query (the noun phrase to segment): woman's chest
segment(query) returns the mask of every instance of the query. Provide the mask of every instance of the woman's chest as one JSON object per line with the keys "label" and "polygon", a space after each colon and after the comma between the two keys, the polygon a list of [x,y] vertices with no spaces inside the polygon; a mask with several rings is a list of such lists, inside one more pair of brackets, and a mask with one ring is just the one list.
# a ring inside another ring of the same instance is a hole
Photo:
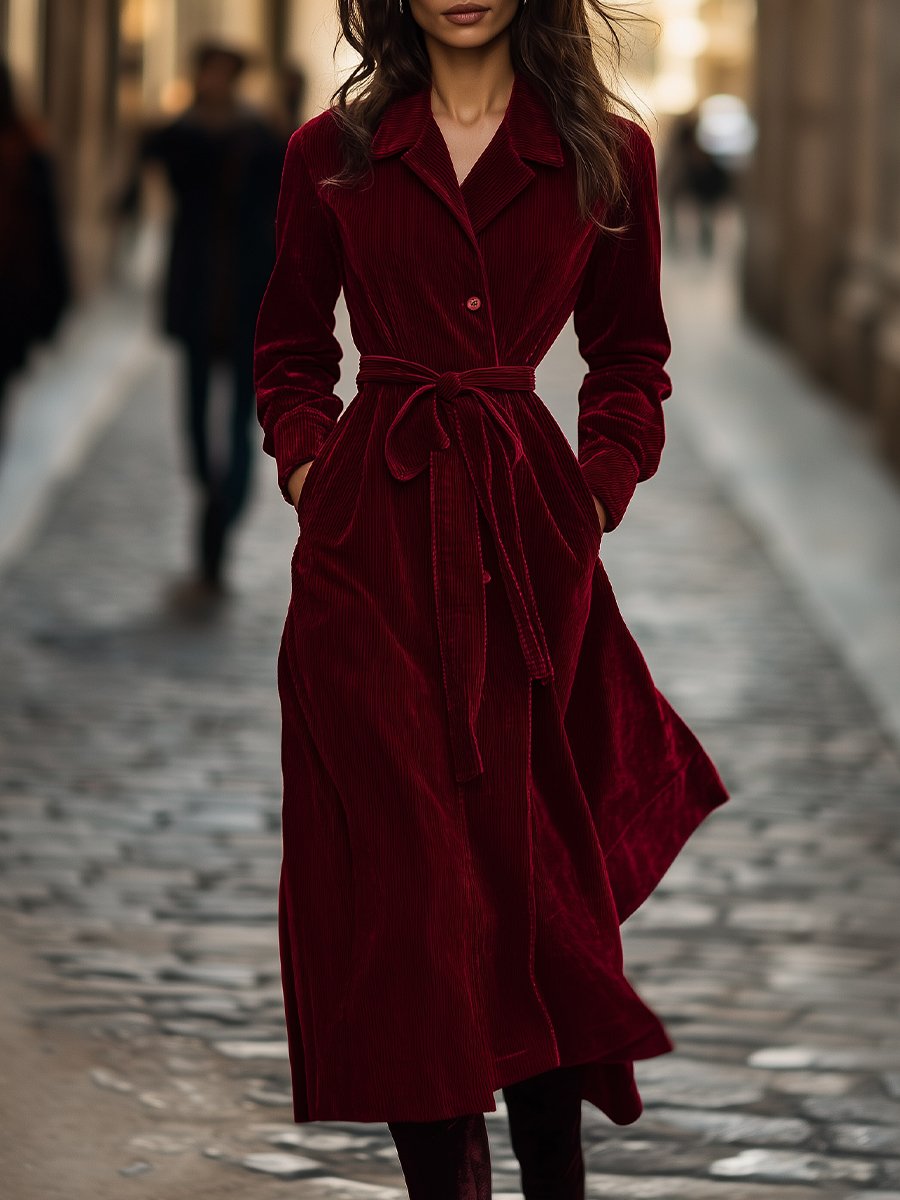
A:
{"label": "woman's chest", "polygon": [[520,171],[493,172],[482,157],[459,186],[449,154],[441,170],[419,168],[398,156],[376,164],[368,185],[349,189],[325,188],[320,194],[328,209],[340,247],[346,283],[357,282],[374,302],[426,311],[434,306],[484,319],[486,309],[507,313],[513,320],[523,307],[552,309],[576,291],[597,232],[595,225],[579,215],[574,177],[569,172],[540,170],[519,162]]}

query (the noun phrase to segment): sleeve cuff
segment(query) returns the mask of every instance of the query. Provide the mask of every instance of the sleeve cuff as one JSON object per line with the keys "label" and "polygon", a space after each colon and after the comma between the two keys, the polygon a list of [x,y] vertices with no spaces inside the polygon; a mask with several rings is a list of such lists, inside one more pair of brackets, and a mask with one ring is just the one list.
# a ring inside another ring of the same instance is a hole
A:
{"label": "sleeve cuff", "polygon": [[580,463],[582,471],[592,494],[603,504],[608,516],[603,532],[615,529],[620,522],[639,482],[639,466],[629,451],[621,446],[609,444],[596,451],[584,462]]}

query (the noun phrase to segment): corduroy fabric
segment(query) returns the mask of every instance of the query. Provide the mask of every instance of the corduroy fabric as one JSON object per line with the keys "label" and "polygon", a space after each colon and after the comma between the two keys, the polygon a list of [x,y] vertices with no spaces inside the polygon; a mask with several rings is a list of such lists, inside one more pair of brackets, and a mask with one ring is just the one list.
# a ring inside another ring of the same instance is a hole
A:
{"label": "corduroy fabric", "polygon": [[[255,366],[259,418],[283,493],[297,465],[312,459],[300,496],[290,602],[278,662],[284,791],[279,926],[295,1120],[426,1121],[494,1110],[494,1090],[559,1066],[583,1064],[583,1096],[621,1125],[642,1112],[632,1063],[673,1049],[666,1029],[624,975],[619,924],[647,898],[691,833],[729,795],[707,752],[658,689],[617,605],[599,553],[601,534],[591,492],[605,502],[611,530],[620,523],[637,483],[656,471],[663,444],[669,339],[661,304],[659,216],[652,142],[629,120],[631,228],[625,237],[602,235],[577,213],[575,166],[536,87],[518,73],[503,123],[461,186],[424,88],[392,102],[373,135],[373,174],[361,187],[331,188],[320,181],[340,167],[339,127],[329,109],[306,122],[291,138],[284,166],[276,227],[277,258],[257,320]],[[586,373],[579,391],[578,455],[528,379],[573,311]],[[360,360],[356,394],[345,408],[335,393],[343,352],[335,336],[335,304],[343,287]]]}

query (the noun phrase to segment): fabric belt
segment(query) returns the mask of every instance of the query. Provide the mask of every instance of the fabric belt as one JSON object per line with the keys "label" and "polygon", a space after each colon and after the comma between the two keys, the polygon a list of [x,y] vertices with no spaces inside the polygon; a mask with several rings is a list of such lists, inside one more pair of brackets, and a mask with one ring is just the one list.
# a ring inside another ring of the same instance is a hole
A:
{"label": "fabric belt", "polygon": [[[429,468],[432,569],[437,623],[455,777],[460,783],[483,773],[484,766],[475,731],[486,671],[485,573],[481,551],[478,517],[479,504],[491,534],[529,679],[547,683],[554,677],[552,664],[523,549],[512,471],[524,452],[519,433],[490,392],[535,389],[535,367],[528,365],[489,366],[439,373],[420,363],[391,356],[362,354],[356,381],[418,384],[393,417],[385,438],[385,458],[391,474],[399,481],[410,480]],[[454,440],[459,453],[446,453]]]}

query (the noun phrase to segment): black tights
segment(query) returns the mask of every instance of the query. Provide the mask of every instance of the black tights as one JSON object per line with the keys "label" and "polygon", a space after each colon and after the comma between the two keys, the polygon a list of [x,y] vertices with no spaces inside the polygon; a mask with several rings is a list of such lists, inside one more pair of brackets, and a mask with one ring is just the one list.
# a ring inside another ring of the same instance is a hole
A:
{"label": "black tights", "polygon": [[[559,1067],[501,1089],[507,1106],[511,1143],[520,1168],[524,1200],[585,1200],[585,1173],[580,1136],[581,1120],[580,1066]],[[491,1200],[491,1164],[484,1112],[450,1119],[426,1122],[388,1122],[396,1146],[410,1200]]]}

